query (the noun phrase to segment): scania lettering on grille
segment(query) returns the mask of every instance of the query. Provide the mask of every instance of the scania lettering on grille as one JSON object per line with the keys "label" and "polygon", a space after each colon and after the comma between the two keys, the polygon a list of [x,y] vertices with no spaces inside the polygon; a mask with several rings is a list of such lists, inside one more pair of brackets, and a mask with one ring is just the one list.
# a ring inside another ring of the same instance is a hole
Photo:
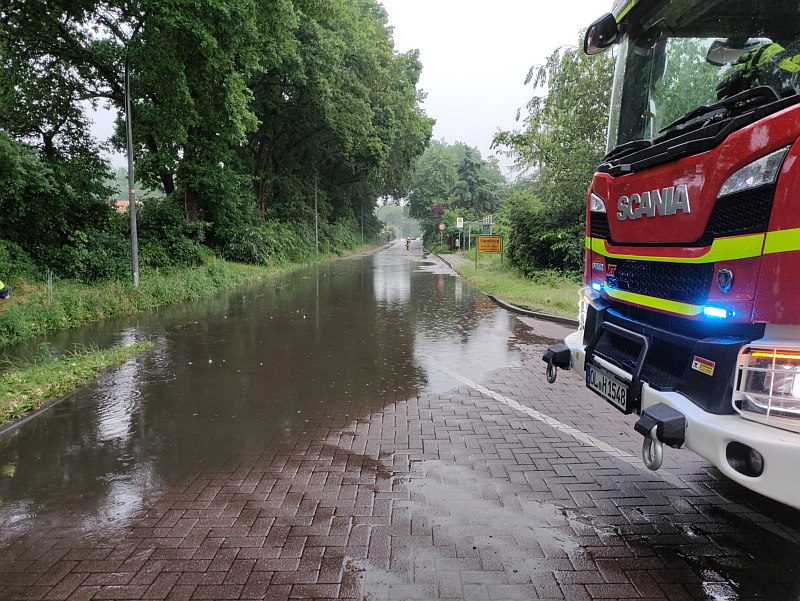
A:
{"label": "scania lettering on grille", "polygon": [[627,219],[635,220],[644,217],[667,216],[674,215],[679,211],[686,214],[690,214],[690,204],[687,187],[684,183],[677,186],[668,187],[638,194],[624,195],[619,198],[617,205],[618,211],[616,215],[618,220],[623,221]]}

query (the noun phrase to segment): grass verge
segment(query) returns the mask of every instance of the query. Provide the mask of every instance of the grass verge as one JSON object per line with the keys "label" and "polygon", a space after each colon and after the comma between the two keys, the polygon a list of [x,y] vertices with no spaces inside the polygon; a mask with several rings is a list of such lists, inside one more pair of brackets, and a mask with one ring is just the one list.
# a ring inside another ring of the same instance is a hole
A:
{"label": "grass verge", "polygon": [[525,277],[516,269],[508,265],[507,259],[501,264],[500,255],[481,254],[479,258],[477,271],[475,266],[473,253],[469,264],[455,266],[456,271],[470,284],[486,293],[497,297],[511,304],[538,312],[570,318],[576,318],[578,310],[577,306],[579,283],[552,271],[541,272],[532,278]]}
{"label": "grass verge", "polygon": [[124,362],[139,353],[152,348],[153,343],[148,341],[127,346],[119,346],[101,350],[95,349],[80,349],[57,358],[27,366],[15,366],[0,376],[0,425],[39,407],[48,401],[66,394],[91,381],[104,372]]}
{"label": "grass verge", "polygon": [[213,295],[225,289],[260,280],[280,271],[285,271],[297,266],[277,267],[265,267],[232,263],[217,259],[209,259],[203,266],[166,270],[142,270],[139,289],[134,289],[129,281],[110,281],[92,285],[87,285],[72,281],[56,281],[53,287],[52,302],[48,297],[46,283],[18,283],[8,300],[0,301],[0,347],[31,337],[46,334],[60,329],[71,328],[102,320],[145,312],[187,300],[192,300]]}

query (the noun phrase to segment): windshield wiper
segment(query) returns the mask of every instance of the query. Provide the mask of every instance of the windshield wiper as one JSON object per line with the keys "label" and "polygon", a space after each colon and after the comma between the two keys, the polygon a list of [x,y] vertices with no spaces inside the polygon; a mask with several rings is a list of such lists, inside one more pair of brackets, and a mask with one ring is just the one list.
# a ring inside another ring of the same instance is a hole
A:
{"label": "windshield wiper", "polygon": [[622,158],[622,157],[643,149],[651,147],[653,144],[652,140],[643,139],[641,140],[633,140],[622,144],[616,147],[606,154],[602,161],[606,162]]}
{"label": "windshield wiper", "polygon": [[694,129],[696,127],[680,127],[695,121],[694,126],[701,127],[722,117],[730,117],[736,114],[740,114],[763,105],[780,100],[779,96],[771,86],[760,86],[745,91],[711,105],[702,106],[697,108],[669,124],[660,130],[660,135],[655,141],[663,139],[676,130]]}

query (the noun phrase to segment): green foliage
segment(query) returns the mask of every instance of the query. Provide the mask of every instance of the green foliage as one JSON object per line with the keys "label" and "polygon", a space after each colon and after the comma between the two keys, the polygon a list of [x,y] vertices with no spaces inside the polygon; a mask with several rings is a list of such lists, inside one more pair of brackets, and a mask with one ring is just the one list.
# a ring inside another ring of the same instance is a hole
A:
{"label": "green foliage", "polygon": [[220,253],[223,258],[230,261],[253,264],[266,264],[271,258],[282,255],[282,250],[278,239],[269,235],[266,227],[253,226],[248,228],[240,228],[220,232],[222,243]]}
{"label": "green foliage", "polygon": [[657,119],[656,132],[660,129],[699,106],[716,102],[715,89],[720,77],[720,68],[705,61],[707,50],[702,40],[692,39],[670,38],[666,51],[666,63],[670,66],[654,87],[652,97],[655,104]]}
{"label": "green foliage", "polygon": [[530,70],[527,81],[549,92],[543,96],[534,96],[527,105],[528,112],[521,130],[500,132],[495,136],[494,147],[506,147],[520,167],[535,170],[536,195],[521,199],[506,212],[511,233],[509,248],[510,260],[525,273],[532,273],[544,267],[576,272],[582,267],[585,224],[585,206],[588,187],[593,173],[603,156],[606,135],[607,117],[613,70],[612,58],[606,55],[586,56],[576,47],[556,49],[545,64]]}
{"label": "green foliage", "polygon": [[495,158],[485,162],[477,150],[460,143],[449,145],[442,141],[434,141],[418,160],[409,201],[410,215],[419,220],[425,237],[438,236],[438,223],[442,222],[448,209],[458,209],[452,216],[450,227],[455,230],[455,216],[471,220],[477,220],[495,211],[500,204],[502,187],[506,184]]}
{"label": "green foliage", "polygon": [[109,203],[105,200],[108,191],[104,184],[105,166],[90,149],[68,157],[55,153],[46,161],[41,160],[35,150],[20,142],[16,142],[0,131],[0,238],[13,242],[26,251],[38,264],[67,277],[77,277],[87,281],[114,276],[124,268],[125,251],[122,247],[119,224]]}
{"label": "green foliage", "polygon": [[73,278],[87,283],[100,280],[124,277],[130,272],[130,242],[122,236],[123,226],[113,230],[76,230],[68,238],[68,244],[59,248],[44,246],[34,247],[43,261],[59,276]]}
{"label": "green foliage", "polygon": [[197,264],[204,259],[203,245],[234,259],[251,262],[302,260],[314,251],[313,223],[319,215],[320,250],[339,253],[362,239],[376,238],[382,226],[370,210],[377,197],[406,197],[415,162],[429,141],[433,122],[419,108],[423,96],[416,88],[422,67],[417,52],[396,53],[384,8],[375,0],[323,2],[300,0],[210,0],[203,2],[92,0],[61,1],[29,0],[24,10],[4,11],[0,22],[0,172],[0,238],[19,244],[40,266],[87,281],[115,277],[127,269],[127,231],[115,221],[110,202],[128,187],[121,169],[112,176],[91,140],[86,106],[102,104],[119,115],[112,145],[125,148],[123,71],[131,73],[133,147],[138,188],[162,191],[183,212],[183,220],[160,206],[150,213],[148,198],[140,220],[140,259],[144,267]]}
{"label": "green foliage", "polygon": [[123,363],[136,355],[153,347],[153,343],[148,341],[127,346],[118,346],[107,349],[87,348],[76,348],[71,352],[54,359],[38,360],[31,365],[12,365],[12,369],[0,375],[0,424],[21,416],[51,399],[61,396],[90,381],[109,369]]}
{"label": "green foliage", "polygon": [[[290,262],[301,263],[313,260],[316,254],[314,229],[304,224],[287,224],[272,220],[247,229],[238,228],[223,232],[221,254],[226,260],[252,264],[281,264]],[[334,223],[324,222],[320,224],[319,237],[320,252],[324,254],[334,253],[339,254],[342,250],[356,248],[359,243],[355,222],[341,221]]]}
{"label": "green foliage", "polygon": [[0,273],[0,280],[12,285],[16,282],[22,280],[33,280],[39,278],[39,270],[30,257],[18,244],[0,239],[0,265],[2,269],[2,273]]}
{"label": "green foliage", "polygon": [[439,244],[438,243],[428,247],[428,249],[431,253],[439,255],[448,254],[452,252],[452,251],[447,245]]}
{"label": "green foliage", "polygon": [[163,268],[177,266],[199,266],[208,258],[208,251],[202,244],[208,224],[202,221],[191,222],[186,219],[180,207],[170,198],[147,198],[137,210],[137,227],[139,246],[139,258],[141,267]]}

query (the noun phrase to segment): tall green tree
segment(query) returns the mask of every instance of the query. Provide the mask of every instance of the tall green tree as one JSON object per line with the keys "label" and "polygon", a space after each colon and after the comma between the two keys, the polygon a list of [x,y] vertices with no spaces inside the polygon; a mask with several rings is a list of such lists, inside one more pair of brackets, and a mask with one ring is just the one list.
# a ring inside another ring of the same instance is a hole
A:
{"label": "tall green tree", "polygon": [[260,127],[251,135],[244,154],[251,169],[257,203],[261,214],[281,217],[309,213],[310,183],[327,216],[333,219],[360,215],[365,205],[370,208],[376,196],[405,196],[415,158],[424,151],[433,125],[420,108],[421,99],[416,88],[421,70],[417,52],[395,53],[385,11],[374,0],[355,0],[346,2],[295,4],[293,32],[296,41],[286,59],[257,75],[252,84]]}
{"label": "tall green tree", "polygon": [[322,235],[336,245],[349,244],[354,238],[342,232],[374,234],[381,229],[371,210],[377,197],[407,195],[416,158],[430,139],[432,123],[420,107],[424,96],[416,87],[422,67],[417,52],[396,53],[385,11],[376,0],[33,0],[7,0],[0,4],[0,129],[8,133],[10,141],[37,151],[24,156],[42,162],[42,173],[53,173],[53,186],[63,182],[62,202],[41,217],[52,221],[62,240],[85,222],[112,232],[120,227],[108,212],[107,169],[89,135],[88,108],[102,104],[119,115],[114,145],[125,148],[123,71],[130,71],[136,179],[151,188],[160,187],[193,225],[185,228],[166,207],[151,214],[153,227],[170,226],[206,243],[228,257],[262,261],[280,245],[274,238],[289,239],[279,220],[293,231],[293,247],[313,245],[314,206],[318,206]]}
{"label": "tall green tree", "polygon": [[499,198],[499,192],[497,186],[484,173],[487,167],[477,151],[470,149],[461,160],[456,169],[458,178],[452,189],[452,194],[454,198],[454,206],[469,209],[476,214],[491,214],[497,209]]}
{"label": "tall green tree", "polygon": [[[537,252],[531,253],[542,263],[537,267],[551,267],[578,272],[582,263],[586,197],[592,174],[604,155],[609,100],[613,75],[613,59],[608,53],[591,57],[585,55],[576,47],[556,49],[541,66],[530,68],[526,82],[547,93],[533,96],[526,106],[527,114],[523,119],[523,127],[517,130],[500,132],[494,137],[493,147],[506,149],[520,167],[535,173],[539,202],[529,206],[528,212],[519,217],[532,221],[523,225],[534,228],[526,243],[537,245]],[[519,222],[512,227],[522,227]]]}
{"label": "tall green tree", "polygon": [[420,221],[426,236],[437,233],[437,227],[447,209],[457,210],[459,216],[469,220],[474,220],[496,211],[502,197],[502,190],[506,183],[496,159],[484,160],[478,150],[459,142],[451,145],[442,140],[432,142],[418,161],[409,199],[410,215]]}

